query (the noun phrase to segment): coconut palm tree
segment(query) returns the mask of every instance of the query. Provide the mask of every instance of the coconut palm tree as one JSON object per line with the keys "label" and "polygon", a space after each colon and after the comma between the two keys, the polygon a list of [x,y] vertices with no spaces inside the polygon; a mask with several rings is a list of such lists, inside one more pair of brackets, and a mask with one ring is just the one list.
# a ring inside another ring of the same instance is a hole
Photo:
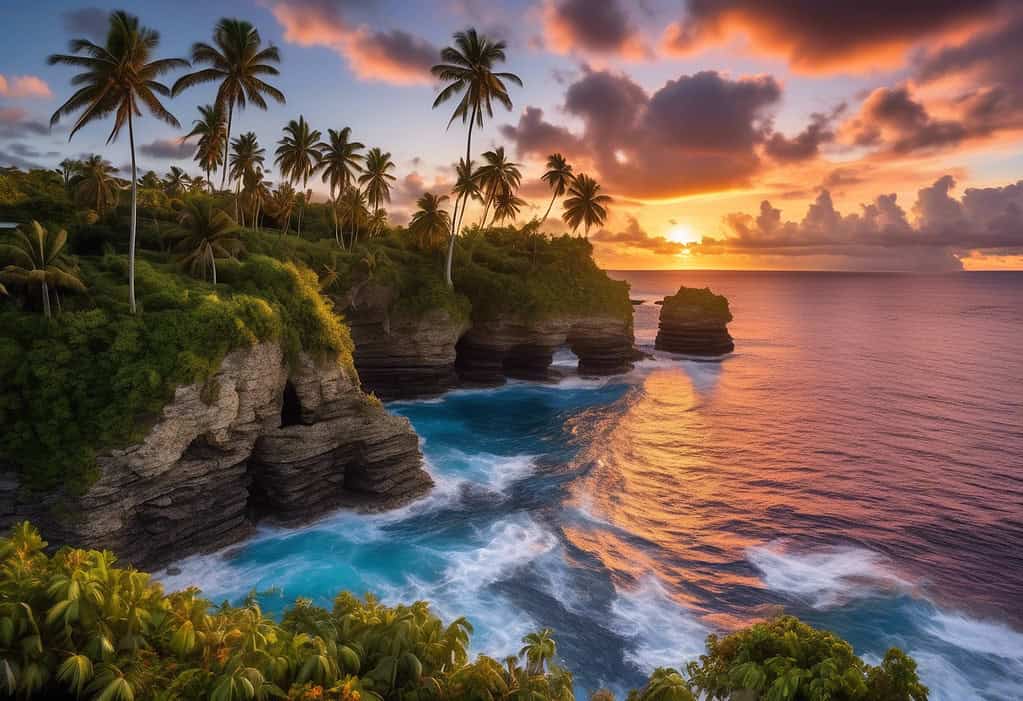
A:
{"label": "coconut palm tree", "polygon": [[287,235],[290,228],[291,217],[296,203],[296,193],[293,186],[288,182],[284,182],[279,184],[275,190],[270,195],[269,199],[266,203],[270,212],[279,223],[283,235]]}
{"label": "coconut palm tree", "polygon": [[263,49],[259,31],[249,22],[237,19],[223,18],[215,26],[212,45],[200,42],[194,44],[191,53],[192,63],[209,66],[178,78],[173,87],[174,96],[190,87],[207,83],[219,83],[215,103],[220,110],[227,112],[227,128],[225,144],[225,166],[220,189],[225,188],[228,169],[226,163],[226,150],[231,134],[234,109],[241,111],[250,103],[263,110],[267,109],[265,95],[283,105],[286,100],[283,93],[262,79],[268,76],[276,76],[280,73],[274,64],[280,64],[279,50],[271,44]]}
{"label": "coconut palm tree", "polygon": [[436,247],[442,244],[450,229],[450,217],[448,212],[443,209],[443,203],[449,199],[447,195],[437,196],[431,193],[425,193],[417,201],[418,210],[413,214],[408,228],[414,236],[420,248],[426,249]]}
{"label": "coconut palm tree", "polygon": [[547,663],[555,658],[557,651],[557,647],[553,637],[553,631],[549,628],[545,628],[540,631],[526,635],[521,641],[526,644],[519,650],[519,655],[526,657],[529,674],[543,674]]}
{"label": "coconut palm tree", "polygon": [[158,189],[161,187],[162,183],[158,175],[155,171],[149,170],[139,179],[138,184],[141,189]]}
{"label": "coconut palm tree", "polygon": [[378,208],[370,214],[367,224],[371,236],[376,236],[383,228],[387,227],[388,221],[388,214],[386,210],[382,208]]}
{"label": "coconut palm tree", "polygon": [[479,170],[480,183],[485,199],[484,213],[479,226],[484,229],[489,210],[495,198],[504,193],[516,190],[521,182],[521,172],[518,164],[509,161],[503,147],[499,147],[494,150],[483,153],[484,163]]}
{"label": "coconut palm tree", "polygon": [[548,209],[540,223],[546,221],[556,200],[565,193],[573,178],[573,169],[561,153],[554,153],[547,157],[546,172],[540,177],[551,189],[553,193]]}
{"label": "coconut palm tree", "polygon": [[209,183],[208,175],[205,179],[200,175],[196,175],[189,180],[188,191],[191,194],[197,194],[202,193]]}
{"label": "coconut palm tree", "polygon": [[456,182],[452,190],[456,197],[454,212],[452,216],[452,229],[448,244],[445,265],[445,280],[448,287],[453,287],[452,271],[454,248],[456,239],[461,230],[461,222],[470,200],[481,200],[480,180],[481,176],[479,170],[474,168],[474,161],[461,159],[456,167]]}
{"label": "coconut palm tree", "polygon": [[50,65],[67,65],[83,69],[71,82],[80,88],[51,116],[51,127],[65,116],[80,112],[69,134],[69,140],[85,125],[112,115],[115,123],[106,143],[116,139],[124,126],[128,127],[131,158],[131,189],[132,193],[129,250],[129,296],[131,313],[135,313],[134,272],[137,219],[137,174],[133,118],[142,116],[142,105],[157,118],[175,127],[181,126],[177,120],[160,102],[159,96],[170,96],[170,90],[156,79],[174,69],[189,66],[188,62],[178,58],[150,60],[159,43],[159,33],[140,25],[138,18],[123,11],[114,11],[109,18],[109,28],[104,47],[85,39],[71,40],[70,54],[54,54],[47,59]]}
{"label": "coconut palm tree", "polygon": [[87,205],[93,208],[99,218],[103,216],[105,209],[116,205],[120,188],[116,175],[116,169],[99,155],[94,154],[81,162],[80,166],[70,180],[70,186],[74,190],[76,199],[80,204]]}
{"label": "coconut palm tree", "polygon": [[510,190],[503,190],[496,198],[494,204],[494,214],[493,223],[499,223],[509,219],[513,224],[522,207],[526,205],[526,201],[516,196],[514,192]]}
{"label": "coconut palm tree", "polygon": [[215,208],[210,198],[198,198],[190,201],[185,205],[180,218],[182,232],[177,238],[175,249],[179,255],[178,261],[189,270],[190,274],[205,280],[207,268],[211,271],[212,283],[217,284],[216,259],[234,260],[238,254],[244,251],[237,224],[226,212]]}
{"label": "coconut palm tree", "polygon": [[[244,180],[249,173],[262,166],[265,160],[265,149],[261,148],[254,132],[245,132],[231,142],[231,152],[229,161],[230,177],[237,183],[236,194],[236,210],[238,207],[238,200]],[[259,179],[261,182],[262,176],[261,172]]]}
{"label": "coconut palm tree", "polygon": [[[304,190],[310,177],[320,168],[321,155],[318,145],[321,134],[318,130],[312,130],[301,114],[298,120],[291,120],[284,128],[285,135],[277,144],[275,163],[280,169],[281,175],[294,184],[301,183]],[[300,203],[297,234],[301,236],[302,216],[305,208],[304,201]]]}
{"label": "coconut palm tree", "polygon": [[185,191],[189,177],[179,166],[171,166],[163,181],[164,190],[170,196],[178,196]]}
{"label": "coconut palm tree", "polygon": [[59,164],[60,167],[55,171],[62,175],[65,191],[70,197],[71,191],[71,180],[81,166],[81,161],[74,159],[64,159]]}
{"label": "coconut palm tree", "polygon": [[224,163],[226,155],[227,136],[226,121],[223,110],[215,105],[202,105],[198,107],[201,117],[193,121],[193,129],[182,139],[187,140],[193,137],[198,137],[195,159],[206,174],[206,178],[211,193],[214,188],[211,179],[211,173]]}
{"label": "coconut palm tree", "polygon": [[567,192],[568,196],[564,202],[563,220],[570,226],[574,233],[582,223],[584,227],[587,239],[589,230],[593,226],[602,226],[607,218],[607,211],[606,206],[612,199],[608,196],[600,193],[600,185],[594,180],[585,174],[581,173],[574,178]]}
{"label": "coconut palm tree", "polygon": [[[351,227],[351,237],[349,241],[348,250],[353,250],[355,245],[359,228],[367,223],[370,217],[365,193],[358,187],[351,185],[338,197],[338,212],[341,219]],[[344,243],[342,226],[342,244]]]}
{"label": "coconut palm tree", "polygon": [[360,152],[364,149],[363,143],[350,141],[351,127],[345,127],[339,130],[328,129],[328,141],[319,143],[316,147],[321,151],[322,181],[329,184],[332,210],[335,215],[335,241],[341,246],[338,230],[339,219],[336,215],[339,204],[337,198],[353,181],[354,173],[361,171],[364,157]]}
{"label": "coconut palm tree", "polygon": [[[373,212],[379,210],[384,202],[390,202],[390,182],[395,180],[395,176],[390,171],[395,168],[395,164],[392,160],[390,152],[384,152],[379,148],[373,147],[367,153],[365,163],[365,170],[359,178],[359,182],[364,188],[369,205]],[[371,230],[375,235],[375,230]]]}
{"label": "coconut palm tree", "polygon": [[265,173],[259,165],[243,171],[241,176],[242,184],[241,194],[244,199],[242,211],[247,204],[250,214],[252,227],[259,230],[259,216],[262,208],[271,200],[272,194],[269,181],[265,180]]}
{"label": "coconut palm tree", "polygon": [[27,286],[40,285],[44,313],[47,318],[51,317],[50,289],[69,289],[82,291],[86,289],[72,263],[63,253],[68,233],[62,229],[53,234],[32,219],[27,233],[19,228],[13,232],[14,240],[10,243],[0,243],[0,256],[13,262],[0,271],[0,281]]}

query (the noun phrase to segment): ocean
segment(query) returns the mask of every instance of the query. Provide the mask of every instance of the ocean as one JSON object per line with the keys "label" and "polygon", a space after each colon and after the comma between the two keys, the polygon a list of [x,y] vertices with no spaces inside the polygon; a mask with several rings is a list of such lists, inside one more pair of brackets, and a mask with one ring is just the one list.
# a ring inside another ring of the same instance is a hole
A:
{"label": "ocean", "polygon": [[1023,699],[1023,272],[923,275],[764,272],[612,272],[632,285],[638,344],[652,353],[659,309],[653,302],[685,285],[706,287],[730,297],[736,352],[716,363],[656,353],[626,376],[579,378],[568,350],[555,358],[565,377],[557,384],[514,382],[492,390],[457,390],[437,399],[389,404],[415,425],[437,487],[430,496],[399,511],[369,516],[340,512],[301,529],[263,528],[248,542],[219,553],[179,561],[180,574],[160,576],[168,587],[201,586],[210,598],[236,601],[255,588],[267,609],[277,612],[299,595],[329,605],[337,591],[373,592],[390,603],[426,598],[446,619],[465,614],[476,628],[472,649],[499,657],[516,652],[523,634],[544,627],[554,628],[560,659],[574,672],[580,695],[605,686],[622,694],[658,666],[681,666],[701,653],[705,637],[784,610],[845,636],[868,661],[877,662],[893,644],[914,655],[934,701]]}

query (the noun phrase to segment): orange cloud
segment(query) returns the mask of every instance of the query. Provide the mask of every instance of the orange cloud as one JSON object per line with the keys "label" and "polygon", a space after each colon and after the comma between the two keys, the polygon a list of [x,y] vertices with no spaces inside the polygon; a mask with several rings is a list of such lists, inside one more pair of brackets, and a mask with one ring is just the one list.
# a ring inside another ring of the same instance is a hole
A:
{"label": "orange cloud", "polygon": [[273,6],[272,12],[284,29],[284,40],[303,46],[321,46],[333,50],[346,60],[354,74],[361,80],[386,82],[400,85],[427,84],[431,82],[429,68],[439,59],[439,50],[427,41],[401,30],[377,31],[365,26],[353,24],[342,16],[336,4],[317,0],[286,0]]}
{"label": "orange cloud", "polygon": [[32,75],[14,76],[8,78],[0,73],[0,96],[15,98],[23,97],[38,98],[48,98],[52,96],[52,92],[46,82],[40,78]]}
{"label": "orange cloud", "polygon": [[933,0],[899,3],[882,0],[834,0],[825,7],[817,0],[711,0],[698,3],[690,2],[687,17],[669,25],[662,36],[662,48],[669,54],[686,55],[738,36],[746,36],[754,50],[786,59],[795,71],[806,74],[853,73],[898,67],[904,63],[908,49],[926,39],[933,45],[955,40],[992,22],[1002,7],[999,0],[977,0],[967,3],[956,0]]}

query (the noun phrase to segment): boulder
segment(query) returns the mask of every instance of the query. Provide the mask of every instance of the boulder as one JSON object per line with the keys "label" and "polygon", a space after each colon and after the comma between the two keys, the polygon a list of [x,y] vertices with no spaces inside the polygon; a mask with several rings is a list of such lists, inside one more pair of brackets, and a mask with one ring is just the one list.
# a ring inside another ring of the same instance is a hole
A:
{"label": "boulder", "polygon": [[676,353],[700,356],[718,356],[733,352],[734,342],[727,329],[727,325],[732,319],[727,298],[713,293],[708,288],[700,289],[682,286],[676,294],[665,298],[661,304],[659,327],[655,342],[655,349]]}

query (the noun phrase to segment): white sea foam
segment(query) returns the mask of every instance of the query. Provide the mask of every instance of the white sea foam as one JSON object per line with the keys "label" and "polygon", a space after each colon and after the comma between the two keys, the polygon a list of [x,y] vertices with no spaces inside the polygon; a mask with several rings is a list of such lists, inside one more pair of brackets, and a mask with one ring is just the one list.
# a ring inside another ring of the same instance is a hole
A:
{"label": "white sea foam", "polygon": [[612,618],[609,625],[613,631],[630,641],[634,647],[626,653],[626,659],[647,674],[657,667],[666,666],[677,668],[686,662],[697,658],[704,650],[704,642],[709,629],[686,609],[673,600],[658,580],[651,576],[642,580],[637,588],[630,590],[618,590],[617,595],[611,606]]}
{"label": "white sea foam", "polygon": [[457,585],[465,590],[478,590],[508,577],[511,573],[557,547],[558,543],[554,535],[528,518],[515,518],[498,521],[489,527],[485,537],[486,543],[477,549],[451,552],[450,561],[444,575],[445,581]]}
{"label": "white sea foam", "polygon": [[936,638],[953,644],[957,647],[975,653],[1005,658],[1023,663],[1023,633],[1014,630],[1003,623],[969,618],[961,614],[944,612],[939,610],[932,615],[929,621],[922,626],[925,631]]}
{"label": "white sea foam", "polygon": [[852,600],[866,597],[885,591],[907,588],[908,584],[891,571],[884,557],[872,551],[856,547],[831,547],[809,551],[798,552],[786,548],[783,542],[777,541],[767,545],[750,548],[746,558],[761,572],[764,583],[769,589],[797,597],[815,608],[830,608]]}
{"label": "white sea foam", "polygon": [[[450,448],[441,456],[436,456],[435,460],[442,461],[444,466],[431,465],[431,473],[443,473],[446,479],[457,479],[459,483],[472,482],[482,485],[495,492],[503,493],[509,486],[534,473],[536,469],[536,456],[527,454],[507,456],[483,452],[470,453],[456,448]],[[457,472],[458,478],[452,477]]]}

